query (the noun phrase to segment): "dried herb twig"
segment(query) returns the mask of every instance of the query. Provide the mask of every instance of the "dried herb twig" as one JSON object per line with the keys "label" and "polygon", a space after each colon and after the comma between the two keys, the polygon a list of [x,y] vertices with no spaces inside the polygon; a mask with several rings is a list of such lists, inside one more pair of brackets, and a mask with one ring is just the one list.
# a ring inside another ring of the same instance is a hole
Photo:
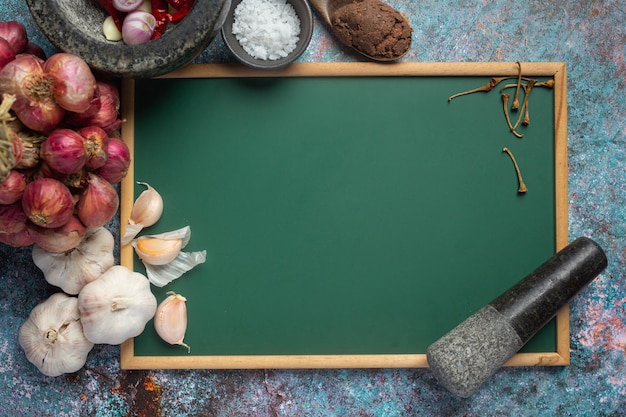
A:
{"label": "dried herb twig", "polygon": [[512,79],[514,77],[492,77],[489,82],[484,85],[474,89],[454,94],[447,99],[450,101],[458,97],[478,92],[489,92],[499,84],[506,80]]}
{"label": "dried herb twig", "polygon": [[[478,92],[488,92],[504,81],[514,79],[518,79],[518,77],[507,76],[505,77],[492,77],[489,82],[479,87],[470,90],[457,93],[449,97],[447,101],[451,101],[456,98],[462,96],[472,94]],[[528,82],[532,78],[525,77],[521,77],[521,81]],[[555,84],[552,80],[552,86]]]}
{"label": "dried herb twig", "polygon": [[508,103],[509,103],[510,94],[509,94],[503,93],[505,94],[501,94],[503,105],[503,109],[505,116],[506,121],[508,126],[510,130],[516,137],[521,138],[524,136],[524,135],[517,132],[516,129],[517,126],[512,125],[509,114],[509,107]]}
{"label": "dried herb twig", "polygon": [[523,180],[519,167],[515,158],[511,151],[506,147],[504,147],[502,151],[507,153],[511,159],[514,165],[518,180],[518,193],[525,193],[529,190]]}
{"label": "dried herb twig", "polygon": [[[511,132],[518,138],[522,138],[523,134],[519,133],[517,129],[519,125],[526,126],[530,125],[529,96],[533,88],[542,87],[549,88],[553,88],[555,84],[553,79],[545,81],[539,81],[522,75],[522,64],[517,60],[518,71],[517,76],[496,77],[492,77],[488,83],[477,88],[452,95],[447,99],[450,101],[458,97],[478,92],[488,92],[504,81],[515,79],[517,83],[506,84],[500,90],[506,121]],[[515,93],[512,102],[509,94],[504,93],[505,89],[515,88]],[[512,123],[510,113],[519,111],[519,113],[515,123]],[[520,105],[520,90],[524,90],[524,99]]]}

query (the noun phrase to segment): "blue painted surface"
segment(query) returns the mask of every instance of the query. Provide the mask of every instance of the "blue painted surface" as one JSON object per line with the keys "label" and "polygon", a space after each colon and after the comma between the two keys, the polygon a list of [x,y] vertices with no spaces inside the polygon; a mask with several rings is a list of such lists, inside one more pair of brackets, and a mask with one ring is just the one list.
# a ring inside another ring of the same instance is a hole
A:
{"label": "blue painted surface", "polygon": [[[0,416],[335,416],[536,416],[626,416],[626,288],[624,284],[626,260],[626,66],[626,8],[622,0],[597,1],[575,0],[514,2],[502,0],[389,0],[389,4],[409,15],[414,29],[413,46],[404,61],[565,61],[568,66],[569,153],[569,237],[590,236],[607,250],[609,268],[571,303],[571,365],[567,367],[506,368],[498,372],[470,399],[455,399],[436,383],[428,369],[377,370],[120,371],[118,347],[96,345],[83,369],[75,374],[54,378],[45,377],[26,361],[17,341],[17,330],[32,308],[52,292],[30,259],[30,249],[12,249],[0,246]],[[300,60],[308,62],[360,60],[337,43],[316,16],[313,42]],[[51,54],[55,50],[37,30],[23,1],[9,0],[0,4],[0,20],[17,20],[25,24],[31,38]],[[198,62],[225,62],[231,60],[219,37],[198,57]],[[116,233],[120,227],[115,221],[110,227]]]}

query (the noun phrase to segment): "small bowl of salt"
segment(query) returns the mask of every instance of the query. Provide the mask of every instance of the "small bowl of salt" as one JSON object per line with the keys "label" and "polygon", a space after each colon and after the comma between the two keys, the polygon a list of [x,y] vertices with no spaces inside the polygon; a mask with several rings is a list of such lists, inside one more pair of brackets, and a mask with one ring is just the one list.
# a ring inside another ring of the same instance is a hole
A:
{"label": "small bowl of salt", "polygon": [[283,68],[299,58],[308,46],[312,36],[313,22],[311,10],[307,0],[232,0],[231,7],[221,30],[224,42],[234,57],[243,64],[256,69],[273,70]]}

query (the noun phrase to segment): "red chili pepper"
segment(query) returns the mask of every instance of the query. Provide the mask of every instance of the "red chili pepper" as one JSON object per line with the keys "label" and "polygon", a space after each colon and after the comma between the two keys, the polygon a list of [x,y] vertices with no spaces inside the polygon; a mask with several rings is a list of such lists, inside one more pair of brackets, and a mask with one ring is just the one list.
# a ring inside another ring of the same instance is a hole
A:
{"label": "red chili pepper", "polygon": [[[184,18],[189,12],[194,4],[194,0],[152,0],[152,9],[151,11],[157,22],[151,40],[158,39],[165,31],[168,23],[178,22]],[[177,11],[174,13],[168,13],[168,4],[172,6]]]}
{"label": "red chili pepper", "polygon": [[97,0],[100,5],[107,11],[112,18],[118,30],[121,32],[122,28],[122,23],[124,19],[125,13],[118,10],[113,6],[112,0]]}
{"label": "red chili pepper", "polygon": [[[176,22],[181,20],[188,14],[191,9],[193,5],[194,0],[179,0],[179,2],[183,4],[181,5],[179,9],[178,7],[176,13],[172,14],[171,16],[171,20],[172,22]],[[175,0],[170,0],[173,1],[177,1]]]}
{"label": "red chili pepper", "polygon": [[178,10],[186,4],[184,3],[188,3],[188,1],[186,0],[167,0],[168,4],[172,6],[174,9]]}
{"label": "red chili pepper", "polygon": [[155,17],[156,21],[156,25],[153,33],[151,38],[152,40],[157,39],[165,32],[166,27],[169,22],[168,4],[166,0],[151,0],[151,14]]}

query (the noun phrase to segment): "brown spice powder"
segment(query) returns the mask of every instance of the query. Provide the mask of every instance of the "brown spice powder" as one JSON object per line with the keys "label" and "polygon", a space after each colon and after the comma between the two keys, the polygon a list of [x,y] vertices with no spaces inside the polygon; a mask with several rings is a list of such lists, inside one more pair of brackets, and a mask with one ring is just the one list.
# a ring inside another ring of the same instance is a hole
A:
{"label": "brown spice powder", "polygon": [[412,29],[407,18],[403,14],[378,0],[363,0],[345,4],[334,11],[330,17],[334,32],[339,39],[348,46],[352,47],[373,58],[386,59],[392,59],[400,57],[410,48],[411,42]]}

